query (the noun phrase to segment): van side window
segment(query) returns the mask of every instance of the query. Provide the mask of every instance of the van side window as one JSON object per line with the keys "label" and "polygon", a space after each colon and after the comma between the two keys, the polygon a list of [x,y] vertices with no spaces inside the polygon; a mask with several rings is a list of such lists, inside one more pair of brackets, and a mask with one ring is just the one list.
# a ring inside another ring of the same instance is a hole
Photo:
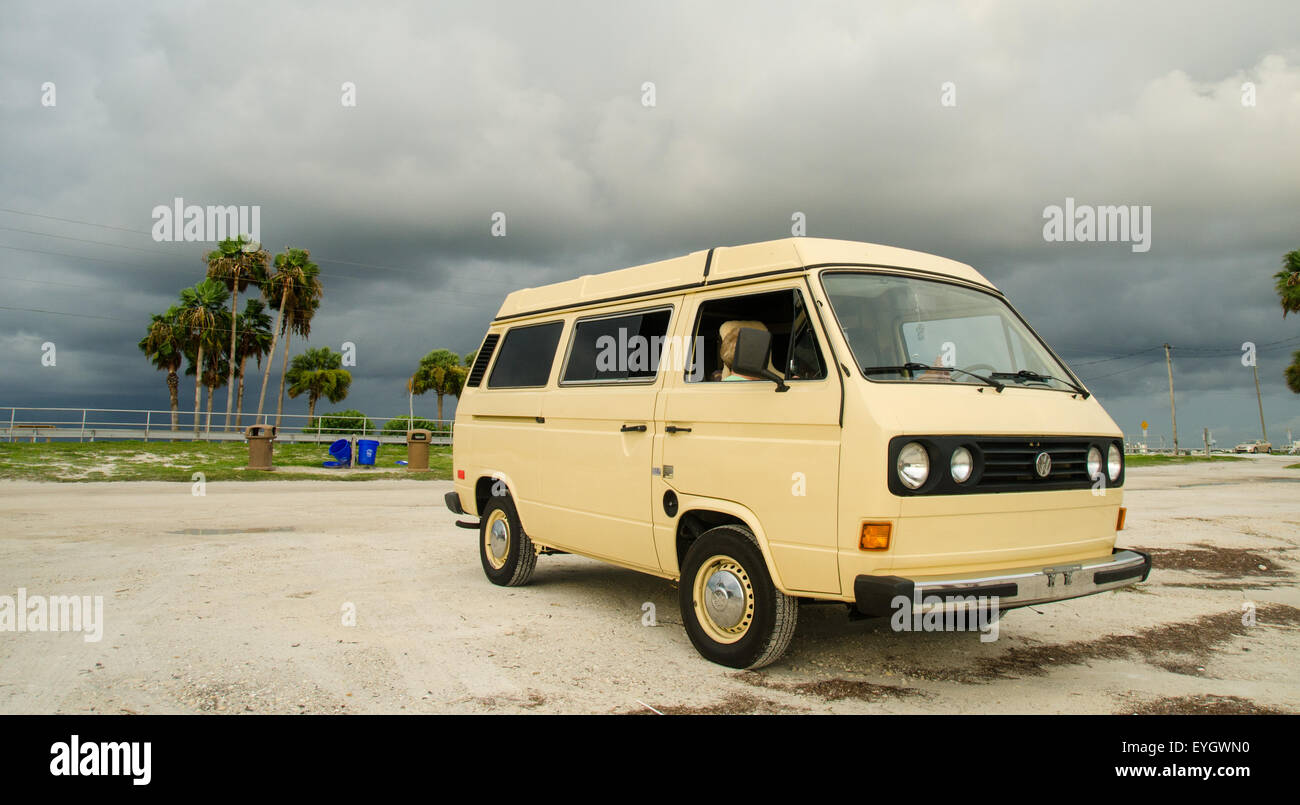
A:
{"label": "van side window", "polygon": [[498,350],[498,354],[488,381],[488,388],[516,388],[545,386],[548,380],[564,322],[556,321],[540,324],[513,328],[507,331]]}
{"label": "van side window", "polygon": [[575,326],[566,366],[562,378],[563,383],[618,382],[650,381],[655,377],[672,313],[671,309],[659,309],[578,321]]}
{"label": "van side window", "polygon": [[737,328],[762,327],[772,333],[772,356],[769,368],[783,375],[786,380],[820,380],[826,377],[825,365],[811,319],[811,314],[800,291],[790,289],[779,291],[711,300],[701,305],[695,331],[696,359],[703,361],[703,370],[686,376],[687,381],[722,381],[733,374],[727,366],[726,349],[734,344],[734,338],[728,338]]}

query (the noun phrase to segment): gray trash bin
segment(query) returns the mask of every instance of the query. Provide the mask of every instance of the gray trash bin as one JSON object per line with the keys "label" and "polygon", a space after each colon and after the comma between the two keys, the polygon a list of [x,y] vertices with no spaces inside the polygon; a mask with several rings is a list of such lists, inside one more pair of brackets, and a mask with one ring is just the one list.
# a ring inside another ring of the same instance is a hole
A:
{"label": "gray trash bin", "polygon": [[248,426],[245,432],[249,450],[249,455],[247,468],[254,470],[273,470],[273,446],[277,430],[276,426],[259,424]]}
{"label": "gray trash bin", "polygon": [[407,471],[429,471],[429,448],[433,431],[426,429],[412,429],[407,432],[406,438],[408,450]]}

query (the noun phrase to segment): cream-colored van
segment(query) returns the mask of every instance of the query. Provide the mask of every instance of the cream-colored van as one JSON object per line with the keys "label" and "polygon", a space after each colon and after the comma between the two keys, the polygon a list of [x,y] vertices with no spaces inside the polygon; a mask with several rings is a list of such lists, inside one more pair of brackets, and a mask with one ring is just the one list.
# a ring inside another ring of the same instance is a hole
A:
{"label": "cream-colored van", "polygon": [[1146,580],[1150,557],[1114,546],[1124,519],[1122,433],[1101,406],[989,281],[967,265],[922,253],[857,242],[797,238],[697,252],[683,257],[509,293],[488,330],[460,398],[454,429],[454,489],[446,498],[452,513],[477,516],[482,567],[493,584],[526,584],[542,554],[576,553],[676,581],[685,629],[702,656],[730,667],[755,668],[777,660],[792,639],[799,602],[843,602],[864,616],[886,616],[907,606],[989,599],[1002,609],[1078,597]]}

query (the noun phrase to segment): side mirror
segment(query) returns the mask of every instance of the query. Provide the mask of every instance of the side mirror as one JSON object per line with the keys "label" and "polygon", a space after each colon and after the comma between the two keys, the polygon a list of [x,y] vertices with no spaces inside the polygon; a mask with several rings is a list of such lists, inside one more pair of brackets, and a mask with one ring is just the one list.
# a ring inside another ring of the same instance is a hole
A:
{"label": "side mirror", "polygon": [[772,337],[770,332],[753,328],[743,328],[739,330],[733,363],[733,372],[753,377],[757,377],[776,382],[778,392],[788,391],[789,387],[785,384],[783,376],[771,371],[768,367],[771,350]]}

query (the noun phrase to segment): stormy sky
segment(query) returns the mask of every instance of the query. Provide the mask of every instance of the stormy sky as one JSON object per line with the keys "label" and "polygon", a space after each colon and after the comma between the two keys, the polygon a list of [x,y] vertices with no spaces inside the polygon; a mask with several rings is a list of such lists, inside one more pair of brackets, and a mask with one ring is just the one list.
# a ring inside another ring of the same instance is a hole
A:
{"label": "stormy sky", "polygon": [[[166,409],[166,381],[135,348],[150,318],[204,276],[202,244],[154,242],[151,210],[169,203],[260,205],[262,241],[270,251],[306,247],[321,266],[324,296],[308,346],[358,346],[350,406],[382,418],[406,412],[405,377],[431,348],[474,349],[506,291],[709,248],[789,236],[793,212],[805,214],[808,234],[898,245],[969,262],[995,282],[1091,387],[1130,437],[1147,418],[1154,444],[1171,429],[1162,343],[1173,343],[1180,443],[1199,445],[1203,426],[1223,445],[1260,436],[1254,383],[1240,359],[1242,342],[1257,343],[1268,433],[1276,444],[1300,428],[1300,398],[1286,390],[1281,372],[1300,343],[1300,318],[1283,319],[1271,281],[1284,253],[1300,247],[1300,21],[1293,2],[1201,3],[1147,3],[581,3],[6,3],[0,44],[0,405]],[[1136,254],[1127,243],[1046,243],[1043,210],[1068,198],[1082,205],[1150,205],[1152,248]],[[506,213],[507,237],[491,237],[491,215]],[[55,366],[41,365],[46,341],[58,348]],[[417,415],[433,416],[431,396],[416,399]],[[344,83],[355,84],[355,107],[342,104]],[[182,382],[181,409],[192,407],[192,385]],[[287,412],[305,413],[306,397],[286,402]],[[654,106],[643,104],[646,81],[654,84]]]}

